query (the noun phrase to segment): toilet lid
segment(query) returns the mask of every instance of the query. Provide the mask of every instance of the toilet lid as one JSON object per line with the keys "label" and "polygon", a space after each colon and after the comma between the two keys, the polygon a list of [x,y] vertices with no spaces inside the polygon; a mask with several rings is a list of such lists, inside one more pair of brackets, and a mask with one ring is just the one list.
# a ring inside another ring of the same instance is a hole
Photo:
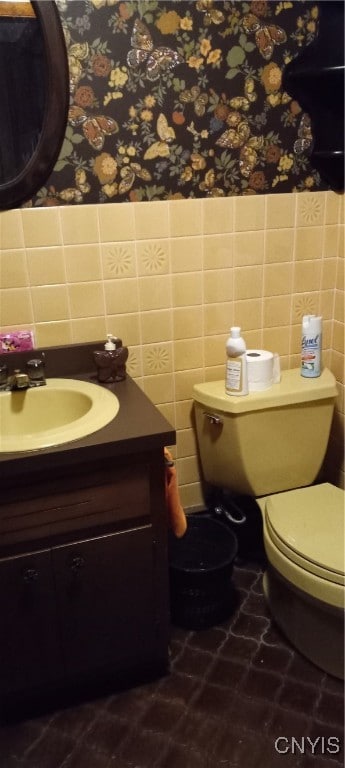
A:
{"label": "toilet lid", "polygon": [[335,583],[343,584],[345,567],[344,523],[345,517],[344,502],[345,496],[344,491],[328,483],[278,494],[268,497],[265,508],[266,525],[271,538],[278,549],[291,560],[306,570],[312,573]]}

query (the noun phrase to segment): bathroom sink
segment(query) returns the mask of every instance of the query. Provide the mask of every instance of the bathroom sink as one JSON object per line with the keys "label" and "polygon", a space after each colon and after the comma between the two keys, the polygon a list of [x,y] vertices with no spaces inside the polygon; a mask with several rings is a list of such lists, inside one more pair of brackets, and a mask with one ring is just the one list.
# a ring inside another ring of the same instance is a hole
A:
{"label": "bathroom sink", "polygon": [[118,398],[107,389],[96,384],[74,379],[52,378],[47,380],[46,385],[19,391],[0,392],[0,453],[32,451],[66,443],[86,436],[105,426],[117,415],[119,408]]}

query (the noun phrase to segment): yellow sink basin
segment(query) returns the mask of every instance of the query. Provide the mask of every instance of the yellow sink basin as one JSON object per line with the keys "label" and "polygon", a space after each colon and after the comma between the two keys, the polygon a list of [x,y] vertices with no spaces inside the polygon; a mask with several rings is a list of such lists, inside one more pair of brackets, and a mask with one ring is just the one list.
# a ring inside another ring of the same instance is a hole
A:
{"label": "yellow sink basin", "polygon": [[35,450],[63,444],[86,436],[105,426],[117,415],[119,408],[118,398],[106,388],[91,383],[72,379],[50,378],[45,386],[32,388],[22,391],[0,392],[0,452],[21,452]]}

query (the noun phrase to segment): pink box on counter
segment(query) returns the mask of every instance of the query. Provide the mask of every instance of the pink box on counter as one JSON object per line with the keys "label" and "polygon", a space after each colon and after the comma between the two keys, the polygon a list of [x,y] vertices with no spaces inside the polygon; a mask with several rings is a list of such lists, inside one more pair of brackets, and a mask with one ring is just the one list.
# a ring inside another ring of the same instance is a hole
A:
{"label": "pink box on counter", "polygon": [[6,353],[17,352],[34,349],[34,336],[33,331],[16,331],[5,333],[0,333],[0,353]]}

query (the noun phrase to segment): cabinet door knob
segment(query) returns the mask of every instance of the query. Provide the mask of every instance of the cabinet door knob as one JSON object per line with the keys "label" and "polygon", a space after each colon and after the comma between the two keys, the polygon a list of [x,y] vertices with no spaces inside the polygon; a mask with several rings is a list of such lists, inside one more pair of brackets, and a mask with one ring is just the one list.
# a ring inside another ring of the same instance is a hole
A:
{"label": "cabinet door knob", "polygon": [[73,572],[73,573],[77,573],[80,569],[84,567],[85,563],[85,561],[83,557],[79,556],[74,556],[71,560],[69,564],[70,568]]}
{"label": "cabinet door knob", "polygon": [[23,578],[26,583],[32,583],[38,580],[38,575],[39,575],[37,570],[32,568],[25,568],[23,572]]}

